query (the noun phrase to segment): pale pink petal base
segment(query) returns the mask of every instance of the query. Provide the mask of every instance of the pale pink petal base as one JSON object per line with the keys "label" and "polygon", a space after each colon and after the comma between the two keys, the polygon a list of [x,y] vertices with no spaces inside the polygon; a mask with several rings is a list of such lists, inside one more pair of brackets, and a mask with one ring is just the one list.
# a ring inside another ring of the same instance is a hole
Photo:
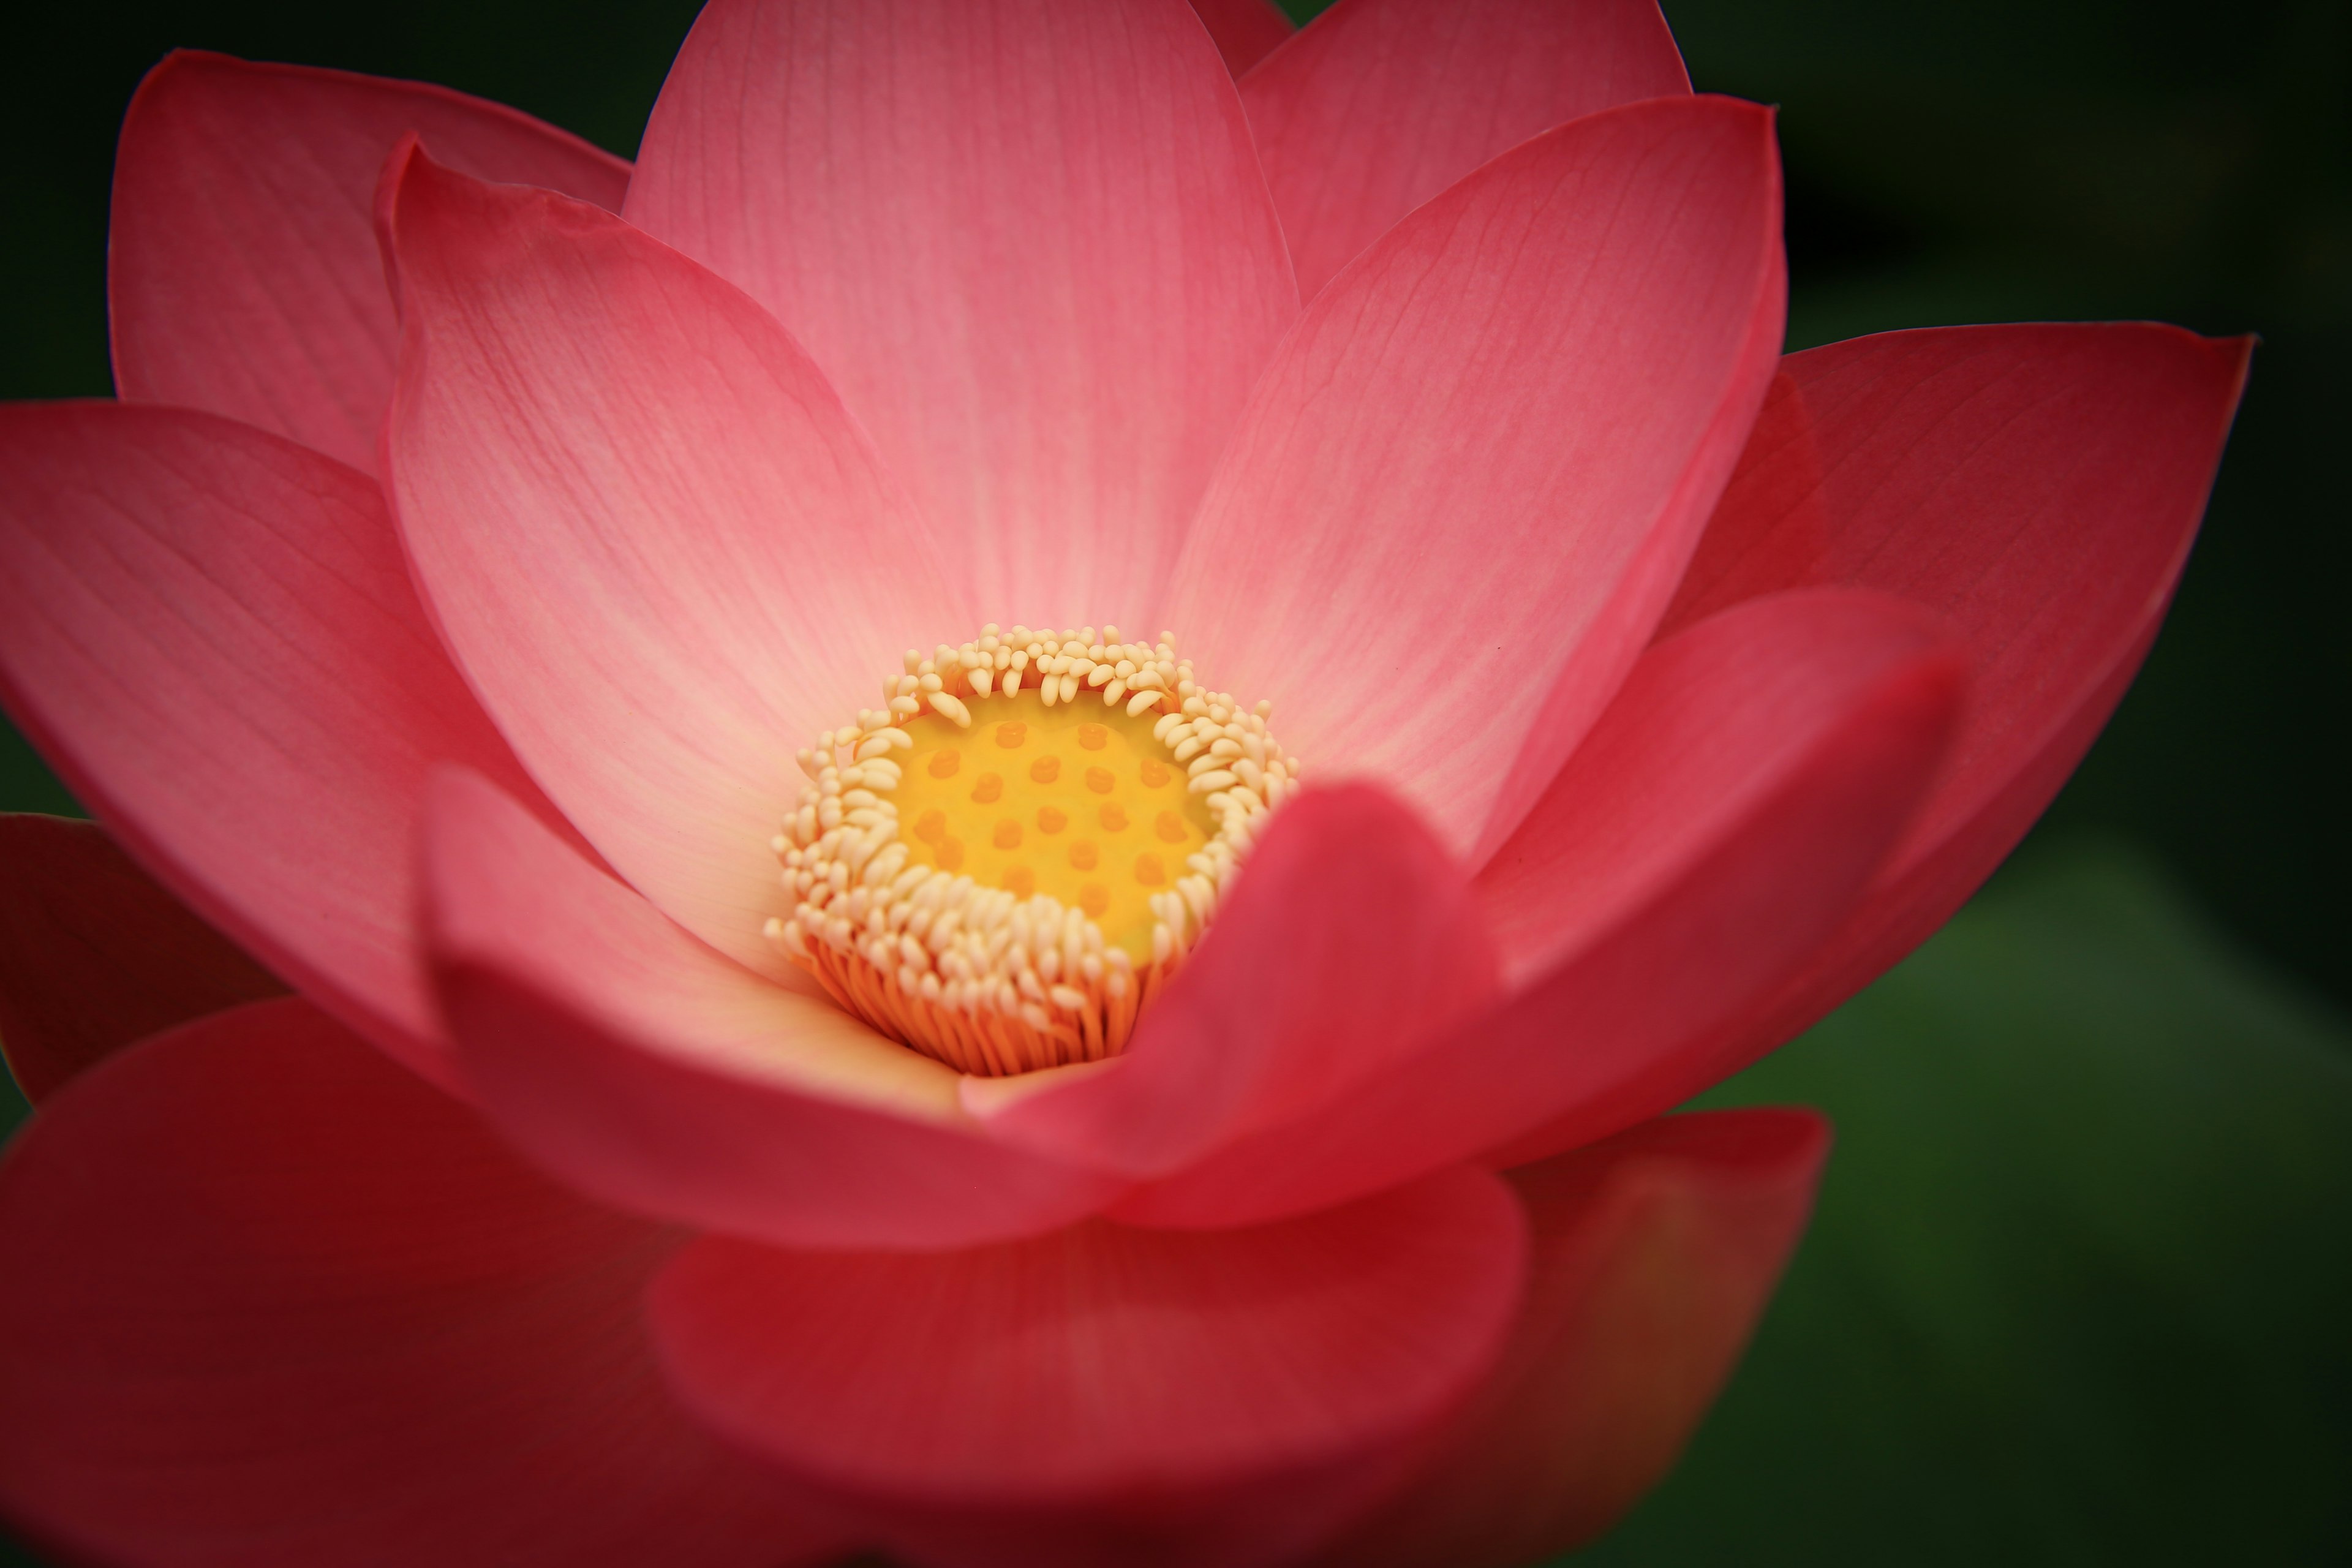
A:
{"label": "pale pink petal base", "polygon": [[594,868],[481,780],[453,773],[435,780],[425,831],[426,918],[437,990],[466,1079],[488,1116],[525,1151],[583,1191],[623,1207],[728,1232],[799,1245],[938,1248],[1035,1233],[1094,1212],[1122,1188],[1117,1181],[994,1143],[958,1109],[953,1071],[878,1036],[822,997],[776,984],[740,968],[671,923],[638,895]]}
{"label": "pale pink petal base", "polygon": [[97,1060],[147,1036],[228,1007],[283,994],[285,986],[135,866],[95,823],[28,814],[0,815],[0,1048],[19,1089],[37,1104]]}
{"label": "pale pink petal base", "polygon": [[551,816],[443,654],[415,597],[376,486],[363,475],[252,426],[184,410],[92,404],[10,405],[0,417],[0,684],[13,715],[126,848],[169,888],[288,982],[415,1068],[446,1081],[445,1063],[413,932],[413,823],[426,772],[444,759],[476,767]]}
{"label": "pale pink petal base", "polygon": [[1624,103],[1688,93],[1688,77],[1656,0],[1339,0],[1242,82],[1243,98],[1305,297],[1313,298],[1343,266],[1411,211],[1507,149],[1568,120]]}
{"label": "pale pink petal base", "polygon": [[0,1178],[0,1512],[63,1560],[169,1568],[565,1564],[565,1568],[772,1568],[835,1559],[840,1539],[807,1524],[773,1479],[681,1415],[656,1374],[639,1321],[642,1291],[681,1238],[585,1204],[520,1163],[461,1107],[390,1065],[303,1002],[287,999],[217,1016],[114,1057],[75,1081],[11,1144]]}
{"label": "pale pink petal base", "polygon": [[126,114],[115,163],[109,244],[109,290],[116,387],[125,400],[178,405],[231,416],[284,436],[362,470],[374,469],[378,433],[393,384],[398,328],[370,221],[374,187],[384,160],[404,133],[415,132],[441,162],[488,180],[547,186],[618,211],[630,165],[524,113],[435,86],[179,50],[147,75]]}
{"label": "pale pink petal base", "polygon": [[1391,1072],[1292,1121],[1236,1141],[1189,1170],[1140,1191],[1112,1212],[1140,1223],[1214,1226],[1299,1213],[1476,1155],[1554,1118],[1577,1119],[1589,1140],[1657,1112],[1659,1084],[1686,1070],[1713,1031],[1750,1015],[1778,978],[1845,917],[1903,828],[1945,750],[1962,695],[1957,651],[1938,641],[1919,609],[1882,595],[1818,591],[1746,605],[1653,649],[1524,828],[1482,879],[1521,988],[1493,1012],[1433,1043]]}
{"label": "pale pink petal base", "polygon": [[939,570],[926,532],[830,388],[787,333],[738,289],[606,213],[545,192],[485,184],[410,154],[387,171],[383,221],[406,312],[401,377],[388,429],[388,486],[419,582],[456,658],[522,762],[612,866],[672,917],[741,963],[780,973],[784,962],[761,936],[778,868],[767,845],[806,782],[793,752],[880,700],[879,681],[899,672],[901,651],[973,629]]}
{"label": "pale pink petal base", "polygon": [[1767,1109],[1669,1117],[1569,1155],[1507,1173],[1534,1227],[1529,1287],[1504,1357],[1445,1440],[1442,1456],[1397,1498],[1315,1560],[1319,1568],[1519,1568],[1590,1542],[1615,1522],[1670,1469],[1736,1363],[1803,1230],[1830,1142],[1827,1125],[1811,1111]]}
{"label": "pale pink petal base", "polygon": [[1318,296],[1264,380],[1187,544],[1169,612],[1217,689],[1275,703],[1282,740],[1325,776],[1370,775],[1401,792],[1474,867],[1517,824],[1622,679],[1662,612],[1771,375],[1783,311],[1777,174],[1769,111],[1727,100],[1680,98],[1591,115],[1515,149],[1410,216]]}
{"label": "pale pink petal base", "polygon": [[739,1442],[868,1511],[874,1531],[919,1563],[956,1565],[1156,1564],[1234,1568],[1285,1561],[1389,1481],[1428,1429],[1454,1408],[1489,1366],[1519,1298],[1525,1237],[1519,1208],[1496,1177],[1465,1170],[1283,1226],[1199,1235],[1146,1232],[1095,1222],[1021,1244],[925,1257],[793,1252],[708,1239],[683,1252],[655,1286],[650,1317],[662,1362],[688,1406]]}
{"label": "pale pink petal base", "polygon": [[968,636],[984,620],[1073,626],[1110,623],[1148,637],[1184,528],[1259,370],[1297,312],[1297,292],[1239,100],[1225,68],[1185,0],[715,0],[698,16],[650,120],[625,213],[631,221],[740,284],[804,342],[937,529],[955,581],[972,594],[971,629],[937,628],[924,643]]}

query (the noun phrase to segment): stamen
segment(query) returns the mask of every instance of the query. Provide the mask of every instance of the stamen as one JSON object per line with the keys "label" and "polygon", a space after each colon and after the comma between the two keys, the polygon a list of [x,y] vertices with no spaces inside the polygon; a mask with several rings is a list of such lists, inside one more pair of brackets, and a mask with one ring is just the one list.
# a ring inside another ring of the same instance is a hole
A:
{"label": "stamen", "polygon": [[1268,731],[1269,702],[1246,711],[1231,695],[1206,690],[1168,632],[1150,644],[1121,640],[1115,626],[1049,632],[989,625],[971,642],[905,653],[902,672],[883,681],[884,706],[818,736],[797,758],[811,782],[773,841],[793,914],[768,921],[765,934],[844,1006],[884,1033],[965,1073],[1000,1076],[1118,1055],[1140,1016],[1197,944],[1269,814],[1295,790],[1302,769]]}

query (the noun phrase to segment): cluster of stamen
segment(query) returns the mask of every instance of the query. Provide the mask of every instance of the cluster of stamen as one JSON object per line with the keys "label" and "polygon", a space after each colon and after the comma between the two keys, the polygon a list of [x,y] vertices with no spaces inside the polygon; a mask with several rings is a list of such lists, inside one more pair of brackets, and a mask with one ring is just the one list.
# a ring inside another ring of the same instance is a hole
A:
{"label": "cluster of stamen", "polygon": [[994,1077],[1115,1056],[1126,1047],[1139,1016],[1196,946],[1271,812],[1297,787],[1301,769],[1268,732],[1269,702],[1244,710],[1230,695],[1206,690],[1165,631],[1154,644],[1122,641],[1114,626],[1049,632],[990,625],[972,641],[904,655],[904,671],[884,681],[885,705],[817,738],[797,759],[811,782],[773,842],[793,912],[767,921],[766,935],[845,1007],[891,1037],[969,1074]]}

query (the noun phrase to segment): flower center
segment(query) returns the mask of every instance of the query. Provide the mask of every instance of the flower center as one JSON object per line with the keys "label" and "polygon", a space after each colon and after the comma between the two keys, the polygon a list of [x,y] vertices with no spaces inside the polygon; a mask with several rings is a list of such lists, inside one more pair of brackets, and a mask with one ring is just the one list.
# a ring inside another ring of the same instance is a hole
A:
{"label": "flower center", "polygon": [[1121,641],[1115,626],[1047,632],[988,626],[975,640],[904,656],[904,672],[885,680],[886,705],[818,738],[798,759],[812,782],[774,842],[793,913],[768,921],[766,934],[848,1010],[888,1036],[964,1072],[995,1077],[1117,1055],[1140,1016],[1200,938],[1268,815],[1294,788],[1301,769],[1267,731],[1268,702],[1250,710],[1200,685],[1168,632],[1154,644]]}

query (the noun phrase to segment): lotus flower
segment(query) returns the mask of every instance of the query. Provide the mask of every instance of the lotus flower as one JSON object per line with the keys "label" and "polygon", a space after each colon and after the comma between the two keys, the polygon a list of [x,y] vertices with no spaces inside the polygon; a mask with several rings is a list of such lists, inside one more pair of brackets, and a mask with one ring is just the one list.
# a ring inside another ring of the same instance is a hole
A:
{"label": "lotus flower", "polygon": [[116,172],[110,280],[120,402],[11,406],[0,419],[0,668],[9,709],[106,826],[10,822],[2,1027],[41,1110],[0,1171],[0,1507],[74,1559],[121,1563],[811,1563],[876,1547],[914,1563],[1512,1563],[1590,1538],[1664,1472],[1723,1379],[1804,1221],[1827,1131],[1803,1110],[1664,1114],[1829,1010],[1941,923],[2017,839],[2089,744],[2155,636],[2217,464],[2248,349],[2150,324],[1905,331],[1780,357],[1785,288],[1771,114],[1695,94],[1650,0],[1345,0],[1303,33],[1238,0],[711,0],[667,80],[634,169],[515,112],[431,88],[185,53],[156,68],[129,110]]}

